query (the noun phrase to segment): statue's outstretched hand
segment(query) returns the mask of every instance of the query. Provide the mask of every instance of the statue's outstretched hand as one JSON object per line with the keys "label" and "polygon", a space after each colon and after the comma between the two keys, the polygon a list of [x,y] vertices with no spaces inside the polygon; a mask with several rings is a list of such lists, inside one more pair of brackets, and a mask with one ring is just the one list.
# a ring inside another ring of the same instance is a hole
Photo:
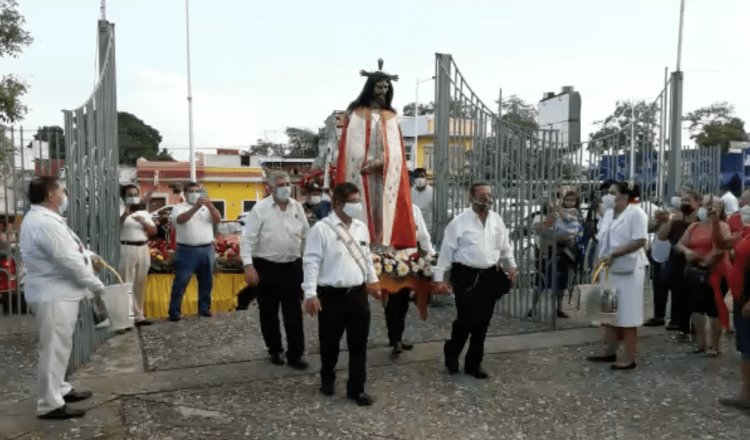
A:
{"label": "statue's outstretched hand", "polygon": [[384,165],[382,159],[375,159],[364,162],[361,168],[361,174],[368,174],[382,170]]}

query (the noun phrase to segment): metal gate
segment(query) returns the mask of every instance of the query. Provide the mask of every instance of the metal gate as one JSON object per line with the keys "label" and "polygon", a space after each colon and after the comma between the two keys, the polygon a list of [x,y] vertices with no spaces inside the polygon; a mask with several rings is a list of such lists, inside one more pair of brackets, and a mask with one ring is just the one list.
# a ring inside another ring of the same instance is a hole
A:
{"label": "metal gate", "polygon": [[[589,277],[594,255],[594,241],[585,239],[579,242],[579,262],[570,270],[567,285],[557,286],[558,245],[550,231],[539,226],[544,210],[551,209],[567,189],[577,190],[581,201],[579,213],[582,222],[597,206],[601,181],[608,180],[631,180],[641,185],[643,208],[650,214],[662,200],[670,200],[667,193],[670,121],[670,83],[665,80],[664,87],[655,100],[640,106],[631,106],[631,122],[611,129],[608,135],[577,144],[567,143],[558,131],[519,126],[502,119],[475,94],[450,55],[437,53],[435,69],[435,102],[434,221],[433,232],[436,242],[441,241],[444,229],[450,220],[468,206],[468,191],[473,182],[486,182],[493,187],[494,209],[501,214],[510,233],[515,256],[519,267],[519,278],[512,292],[499,302],[499,311],[514,317],[528,318],[554,326],[558,325],[555,296],[550,292],[570,290],[574,284]],[[716,192],[719,175],[719,151],[714,149],[682,150],[680,176],[683,185],[705,192]]]}

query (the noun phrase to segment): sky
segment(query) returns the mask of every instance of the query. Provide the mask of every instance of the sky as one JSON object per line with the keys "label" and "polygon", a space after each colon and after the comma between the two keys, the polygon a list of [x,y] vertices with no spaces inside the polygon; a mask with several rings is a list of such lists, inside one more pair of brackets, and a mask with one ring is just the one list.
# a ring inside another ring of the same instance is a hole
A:
{"label": "sky", "polygon": [[[375,70],[378,57],[385,59],[385,70],[401,77],[395,88],[394,106],[398,109],[414,101],[416,80],[434,76],[435,53],[450,53],[473,90],[492,108],[500,87],[505,97],[514,94],[535,104],[547,90],[559,92],[561,86],[572,85],[582,94],[582,139],[595,129],[593,123],[613,112],[617,100],[654,99],[662,90],[665,66],[674,71],[677,55],[679,0],[415,0],[360,2],[332,0],[323,1],[191,0],[190,25],[195,146],[205,153],[218,147],[246,148],[258,139],[281,140],[287,126],[317,129],[333,110],[344,109],[362,89],[361,69]],[[185,0],[107,0],[106,16],[116,25],[118,110],[131,112],[161,132],[164,146],[180,159],[187,159],[188,135]],[[0,59],[0,73],[16,72],[32,87],[24,99],[30,110],[22,124],[28,129],[43,125],[62,125],[62,109],[73,109],[85,101],[93,89],[96,71],[96,22],[100,14],[100,0],[19,0],[20,8],[35,42],[16,59]],[[747,29],[750,18],[750,0],[686,0],[682,69],[685,73],[684,111],[724,100],[735,105],[737,115],[750,122],[750,40]],[[432,99],[435,87],[429,80],[420,86],[420,102]]]}

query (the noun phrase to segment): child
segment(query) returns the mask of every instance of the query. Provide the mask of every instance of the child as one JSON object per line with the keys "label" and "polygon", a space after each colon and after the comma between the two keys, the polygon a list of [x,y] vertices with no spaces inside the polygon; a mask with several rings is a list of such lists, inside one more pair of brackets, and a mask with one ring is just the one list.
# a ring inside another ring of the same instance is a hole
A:
{"label": "child", "polygon": [[560,252],[570,260],[570,262],[575,264],[578,260],[578,256],[577,243],[582,234],[583,229],[578,217],[578,195],[575,191],[571,190],[564,194],[562,206],[558,210],[558,215],[555,221],[555,234],[558,240],[558,245]]}

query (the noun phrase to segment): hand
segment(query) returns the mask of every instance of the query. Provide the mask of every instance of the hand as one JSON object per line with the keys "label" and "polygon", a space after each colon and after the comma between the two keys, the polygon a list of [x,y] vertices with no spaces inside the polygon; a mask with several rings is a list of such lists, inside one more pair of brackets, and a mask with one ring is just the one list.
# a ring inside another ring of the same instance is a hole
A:
{"label": "hand", "polygon": [[606,266],[610,266],[612,262],[613,258],[613,256],[612,255],[608,255],[608,256],[601,258],[600,263],[605,265]]}
{"label": "hand", "polygon": [[147,201],[150,200],[154,192],[154,190],[152,189],[144,193],[143,200]]}
{"label": "hand", "polygon": [[365,161],[361,168],[361,174],[369,174],[376,171],[382,170],[384,165],[382,159],[374,159],[369,161]]}
{"label": "hand", "polygon": [[306,312],[311,316],[316,316],[318,312],[323,311],[319,300],[317,296],[315,296],[305,300],[304,304],[304,308]]}
{"label": "hand", "polygon": [[448,283],[444,282],[436,282],[434,283],[433,284],[433,291],[436,293],[447,293],[451,291],[451,287]]}
{"label": "hand", "polygon": [[511,284],[515,284],[515,283],[517,276],[517,268],[508,268],[510,269],[506,270],[506,274],[511,282]]}
{"label": "hand", "polygon": [[667,223],[670,219],[670,215],[669,211],[665,210],[660,210],[655,214],[655,218],[657,222],[657,224],[662,224]]}
{"label": "hand", "polygon": [[245,268],[245,279],[248,286],[257,286],[259,282],[259,277],[257,272],[253,265],[246,265]]}
{"label": "hand", "polygon": [[367,293],[372,296],[376,299],[380,299],[381,297],[381,292],[379,283],[370,283],[365,286],[365,288]]}
{"label": "hand", "polygon": [[697,254],[693,251],[689,249],[686,249],[685,254],[686,262],[691,263],[695,262],[698,258]]}
{"label": "hand", "polygon": [[95,271],[100,271],[103,267],[103,260],[97,255],[92,255],[91,258],[92,265]]}
{"label": "hand", "polygon": [[741,311],[741,313],[742,317],[746,319],[750,319],[750,301],[747,301]]}
{"label": "hand", "polygon": [[209,197],[205,196],[207,197],[203,197],[199,198],[197,202],[196,201],[196,206],[203,206],[208,207],[211,205],[211,201]]}

